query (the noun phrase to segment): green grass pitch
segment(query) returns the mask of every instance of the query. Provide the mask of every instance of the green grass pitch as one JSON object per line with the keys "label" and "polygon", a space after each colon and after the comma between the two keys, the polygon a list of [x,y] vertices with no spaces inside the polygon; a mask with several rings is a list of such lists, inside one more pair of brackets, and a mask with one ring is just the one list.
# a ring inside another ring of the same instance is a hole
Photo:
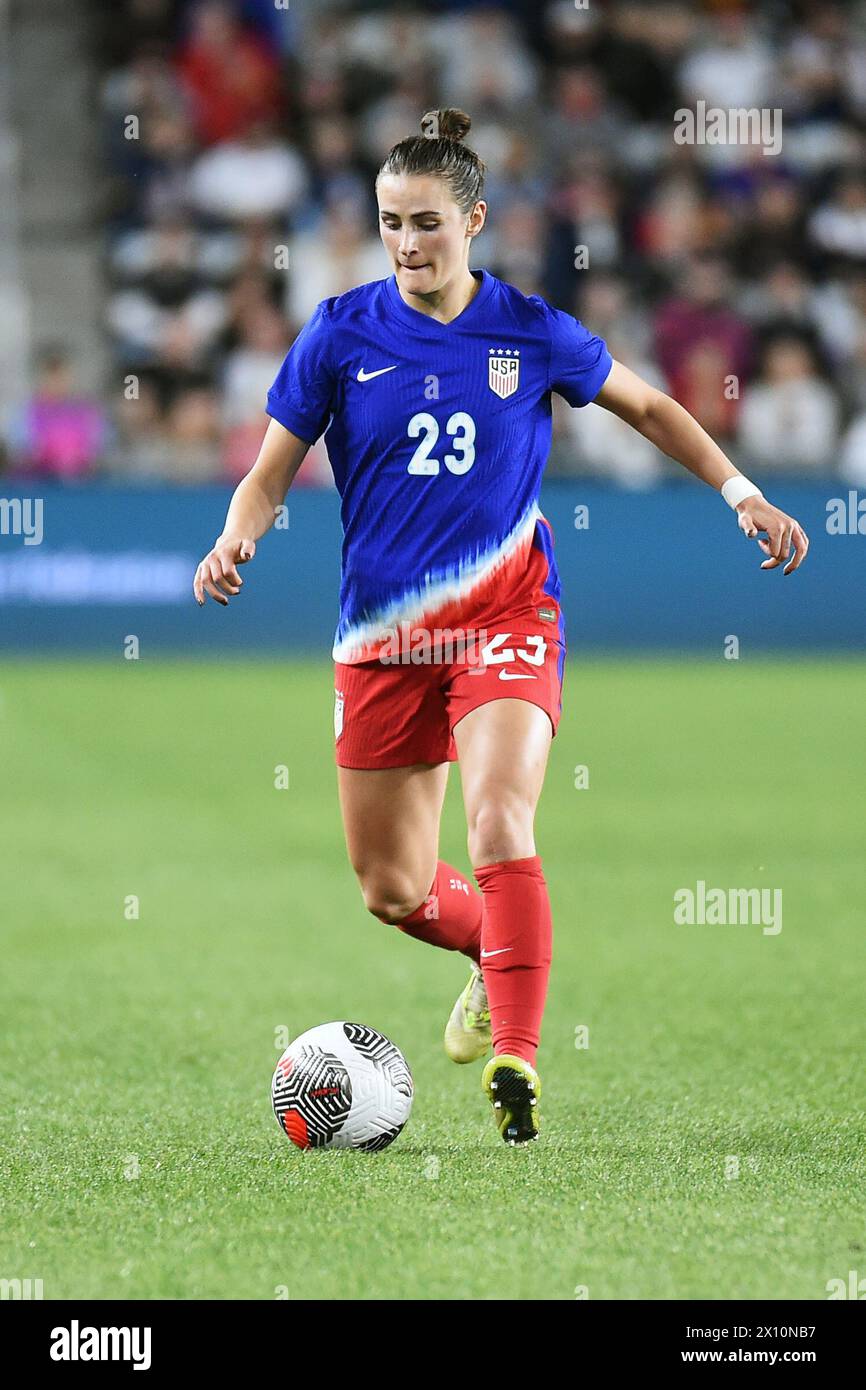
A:
{"label": "green grass pitch", "polygon": [[[45,1298],[466,1299],[826,1298],[827,1280],[866,1272],[863,1058],[864,940],[863,770],[866,763],[866,667],[854,662],[572,662],[537,829],[554,908],[555,958],[539,1063],[544,1085],[541,1141],[513,1151],[498,1139],[475,1067],[455,1068],[441,1050],[443,1024],[466,975],[462,959],[410,940],[366,915],[343,849],[333,770],[331,673],[326,662],[187,663],[145,659],[113,663],[8,663],[0,674],[0,758],[2,762],[2,1089],[0,1278],[42,1278]],[[404,1049],[417,1082],[413,1115],[398,1143],[380,1155],[295,1151],[277,1129],[268,1092],[280,1037],[338,1017],[370,1023]],[[673,893],[702,879],[710,886],[782,888],[784,928],[674,924]],[[452,770],[440,853],[468,872],[457,769]],[[274,788],[277,765],[289,768],[289,790]],[[589,768],[589,788],[575,789],[576,766]],[[139,898],[139,919],[124,915],[129,895]]]}

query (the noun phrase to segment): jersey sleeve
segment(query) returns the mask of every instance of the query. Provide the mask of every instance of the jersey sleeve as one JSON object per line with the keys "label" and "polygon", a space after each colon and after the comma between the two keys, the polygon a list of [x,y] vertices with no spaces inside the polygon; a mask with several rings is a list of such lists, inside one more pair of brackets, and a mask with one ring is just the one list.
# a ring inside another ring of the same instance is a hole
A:
{"label": "jersey sleeve", "polygon": [[291,347],[268,394],[266,412],[301,439],[311,444],[315,443],[326,429],[332,412],[336,389],[336,380],[331,349],[332,325],[326,301],[322,301],[301,330]]}
{"label": "jersey sleeve", "polygon": [[559,394],[573,407],[583,407],[595,399],[609,375],[613,360],[603,339],[590,333],[588,329],[574,317],[566,312],[547,306],[551,348],[548,389]]}

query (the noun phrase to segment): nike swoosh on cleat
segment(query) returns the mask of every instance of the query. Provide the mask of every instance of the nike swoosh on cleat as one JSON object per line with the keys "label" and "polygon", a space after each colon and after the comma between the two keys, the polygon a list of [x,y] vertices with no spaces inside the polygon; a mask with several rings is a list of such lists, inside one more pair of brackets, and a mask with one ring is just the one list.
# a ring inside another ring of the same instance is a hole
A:
{"label": "nike swoosh on cleat", "polygon": [[398,364],[394,364],[396,365],[370,372],[366,372],[363,368],[358,370],[357,379],[360,382],[365,382],[385,373],[395,370]]}
{"label": "nike swoosh on cleat", "polygon": [[491,951],[481,950],[481,957],[486,958],[507,952],[512,950],[515,948],[501,948]]}
{"label": "nike swoosh on cleat", "polygon": [[536,676],[526,673],[512,673],[504,670],[499,673],[500,680],[536,679]]}

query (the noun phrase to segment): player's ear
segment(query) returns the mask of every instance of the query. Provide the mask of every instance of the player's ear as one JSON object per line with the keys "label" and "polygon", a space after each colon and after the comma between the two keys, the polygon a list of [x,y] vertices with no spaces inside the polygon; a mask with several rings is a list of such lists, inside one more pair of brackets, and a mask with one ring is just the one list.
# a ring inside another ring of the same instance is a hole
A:
{"label": "player's ear", "polygon": [[487,204],[483,200],[479,200],[475,205],[472,211],[469,215],[467,225],[467,235],[473,237],[479,233],[482,229],[486,220]]}

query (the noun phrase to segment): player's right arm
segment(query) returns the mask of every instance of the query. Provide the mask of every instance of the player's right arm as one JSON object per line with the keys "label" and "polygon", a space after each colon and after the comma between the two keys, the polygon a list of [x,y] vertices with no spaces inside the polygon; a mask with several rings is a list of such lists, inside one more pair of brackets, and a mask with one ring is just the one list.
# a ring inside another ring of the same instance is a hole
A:
{"label": "player's right arm", "polygon": [[196,601],[203,606],[206,593],[223,606],[227,605],[229,597],[238,593],[243,582],[236,568],[254,557],[257,541],[274,523],[277,512],[310,446],[272,417],[254,466],[237,486],[228,509],[223,531],[196,570],[193,587]]}

